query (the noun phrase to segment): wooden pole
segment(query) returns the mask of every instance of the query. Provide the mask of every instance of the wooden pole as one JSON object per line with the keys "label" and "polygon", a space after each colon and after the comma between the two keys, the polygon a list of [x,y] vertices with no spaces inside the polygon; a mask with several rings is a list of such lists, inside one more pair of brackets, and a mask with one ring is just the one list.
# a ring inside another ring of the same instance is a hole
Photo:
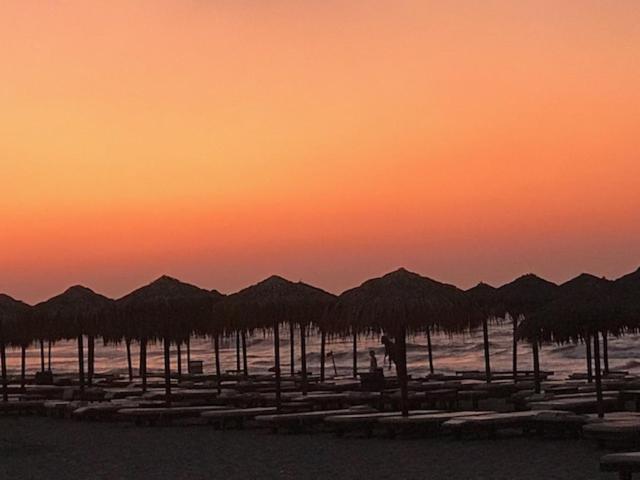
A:
{"label": "wooden pole", "polygon": [[182,362],[181,347],[181,343],[179,340],[176,344],[177,365],[177,370],[178,380],[180,381],[182,378]]}
{"label": "wooden pole", "polygon": [[353,332],[353,366],[353,376],[354,378],[358,378],[358,362],[357,353],[358,355],[357,348],[357,333]]}
{"label": "wooden pole", "polygon": [[143,338],[140,342],[140,361],[139,374],[142,378],[142,388],[143,392],[147,392],[147,340]]}
{"label": "wooden pole", "polygon": [[52,368],[51,364],[52,358],[52,343],[50,339],[48,342],[48,370],[52,371],[51,370]]}
{"label": "wooden pole", "polygon": [[220,358],[219,349],[219,335],[217,332],[214,336],[214,350],[215,362],[216,376],[218,385],[218,389],[220,392],[221,372]]}
{"label": "wooden pole", "polygon": [[591,337],[588,333],[585,337],[586,350],[587,372],[587,377],[588,383],[593,383],[592,362],[591,339]]}
{"label": "wooden pole", "polygon": [[608,335],[606,331],[603,331],[602,334],[603,358],[604,370],[604,374],[607,375],[609,374],[609,367],[608,344]]}
{"label": "wooden pole", "polygon": [[171,379],[170,356],[170,341],[168,337],[164,337],[164,366],[165,388],[165,401],[167,406],[171,406]]}
{"label": "wooden pole", "polygon": [[83,339],[83,335],[78,335],[77,340],[78,354],[79,376],[79,380],[80,388],[81,392],[84,391],[85,384],[84,369],[84,358]]}
{"label": "wooden pole", "polygon": [[595,365],[595,376],[596,394],[597,404],[598,418],[604,418],[604,409],[601,376],[600,354],[599,341],[599,335],[597,331],[593,337],[593,349]]}
{"label": "wooden pole", "polygon": [[240,341],[240,333],[238,330],[236,333],[236,373],[239,373],[241,370],[241,362]]}
{"label": "wooden pole", "polygon": [[187,372],[190,373],[191,356],[190,343],[190,338],[187,338],[186,342],[187,354]]}
{"label": "wooden pole", "polygon": [[295,375],[295,333],[294,326],[293,322],[289,323],[290,355],[290,373],[292,377]]}
{"label": "wooden pole", "polygon": [[125,340],[126,349],[127,363],[129,379],[130,383],[133,379],[133,369],[132,365],[131,348],[131,340],[127,337]]}
{"label": "wooden pole", "polygon": [[488,319],[485,317],[482,324],[483,332],[483,346],[484,350],[485,372],[486,382],[489,383],[491,382],[491,377],[490,354],[489,338],[488,325]]}
{"label": "wooden pole", "polygon": [[42,339],[40,339],[40,347],[41,367],[41,372],[44,372],[45,370],[45,363],[44,344],[44,340]]}
{"label": "wooden pole", "polygon": [[248,358],[247,351],[246,332],[243,330],[241,334],[242,349],[243,359],[243,370],[244,376],[248,377],[249,373],[248,370]]}
{"label": "wooden pole", "polygon": [[279,329],[279,325],[278,321],[274,321],[274,346],[275,368],[276,406],[277,410],[280,411],[281,409],[281,381],[280,358],[280,344]]}
{"label": "wooden pole", "polygon": [[0,342],[0,358],[2,381],[2,397],[4,402],[8,402],[8,383],[6,361],[6,348],[4,338]]}
{"label": "wooden pole", "polygon": [[396,340],[397,354],[398,358],[396,360],[396,369],[401,390],[401,404],[402,416],[407,417],[409,413],[408,404],[408,386],[407,363],[406,340],[406,330],[403,326]]}
{"label": "wooden pole", "polygon": [[426,331],[427,339],[428,354],[429,366],[430,374],[433,375],[434,373],[433,356],[432,347],[431,334],[431,330],[430,326],[428,326]]}
{"label": "wooden pole", "polygon": [[518,316],[514,314],[513,319],[513,355],[512,362],[513,376],[514,384],[517,380],[518,368],[518,360],[517,356],[518,348],[517,329],[518,325]]}
{"label": "wooden pole", "polygon": [[326,346],[326,333],[323,329],[321,332],[320,361],[320,382],[324,382],[325,378],[325,366],[326,356],[325,352]]}
{"label": "wooden pole", "polygon": [[88,336],[88,374],[87,378],[88,382],[87,382],[89,386],[92,386],[94,374],[95,358],[95,338],[92,336]]}
{"label": "wooden pole", "polygon": [[26,346],[23,344],[21,347],[21,389],[25,390],[24,389],[26,384]]}
{"label": "wooden pole", "polygon": [[307,395],[308,388],[307,377],[307,371],[306,348],[306,329],[305,325],[300,325],[300,335],[301,357],[302,383],[302,391],[303,395]]}
{"label": "wooden pole", "polygon": [[539,355],[539,347],[537,339],[535,339],[532,344],[533,359],[534,377],[534,381],[535,393],[541,393],[541,380],[540,376]]}

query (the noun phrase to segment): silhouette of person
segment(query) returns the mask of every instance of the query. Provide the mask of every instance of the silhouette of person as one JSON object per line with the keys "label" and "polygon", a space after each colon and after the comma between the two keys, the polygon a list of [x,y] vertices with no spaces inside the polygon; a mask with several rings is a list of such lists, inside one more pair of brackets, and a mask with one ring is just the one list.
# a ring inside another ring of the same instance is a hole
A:
{"label": "silhouette of person", "polygon": [[385,360],[388,359],[388,368],[390,371],[392,367],[392,363],[395,364],[396,362],[396,357],[395,353],[396,347],[395,343],[388,338],[385,334],[381,338],[381,343],[385,346],[385,350],[383,362],[383,366]]}
{"label": "silhouette of person", "polygon": [[369,371],[371,373],[377,373],[378,369],[377,361],[375,353],[376,352],[372,349],[369,353],[369,362],[370,360]]}

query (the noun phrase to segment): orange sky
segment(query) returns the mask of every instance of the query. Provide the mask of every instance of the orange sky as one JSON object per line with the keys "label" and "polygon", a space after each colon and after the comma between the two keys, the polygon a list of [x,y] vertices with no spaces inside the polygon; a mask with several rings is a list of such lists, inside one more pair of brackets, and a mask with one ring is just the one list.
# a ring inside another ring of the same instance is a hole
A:
{"label": "orange sky", "polygon": [[584,270],[613,277],[640,266],[640,4],[636,1],[531,1],[441,2],[417,1],[321,2],[239,0],[56,1],[15,0],[0,4],[0,291],[31,301],[41,300],[79,282],[115,297],[164,273],[228,293],[275,272],[338,292],[400,265],[467,288],[481,279],[498,284],[530,270],[560,282]]}

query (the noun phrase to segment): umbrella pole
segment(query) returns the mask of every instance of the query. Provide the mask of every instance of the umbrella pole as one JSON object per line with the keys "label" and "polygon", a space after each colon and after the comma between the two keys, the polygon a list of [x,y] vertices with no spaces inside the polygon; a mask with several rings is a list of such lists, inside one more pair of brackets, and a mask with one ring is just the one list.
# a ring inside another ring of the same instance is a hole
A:
{"label": "umbrella pole", "polygon": [[214,350],[217,385],[218,385],[218,393],[220,393],[221,389],[220,385],[221,381],[221,368],[220,364],[219,345],[219,334],[216,333],[214,336]]}
{"label": "umbrella pole", "polygon": [[406,329],[403,327],[396,340],[398,357],[396,360],[396,369],[401,390],[401,404],[402,416],[407,417],[408,415],[408,389],[407,366],[406,337]]}
{"label": "umbrella pole", "polygon": [[26,346],[23,344],[21,347],[21,389],[23,389],[24,390],[26,382]]}
{"label": "umbrella pole", "polygon": [[609,374],[609,367],[608,344],[608,336],[606,331],[603,331],[602,334],[603,359],[604,369],[604,374],[607,375]]}
{"label": "umbrella pole", "polygon": [[181,342],[178,341],[176,344],[177,365],[177,370],[178,380],[181,380],[182,376],[182,363],[181,346]]}
{"label": "umbrella pole", "polygon": [[188,373],[192,373],[190,371],[191,359],[190,340],[190,338],[187,338],[186,342],[187,354],[187,368]]}
{"label": "umbrella pole", "polygon": [[276,407],[279,412],[281,408],[281,383],[280,360],[280,347],[279,324],[277,320],[274,324],[274,345],[275,367],[276,406]]}
{"label": "umbrella pole", "polygon": [[307,372],[306,349],[306,335],[305,326],[301,324],[300,329],[300,335],[301,357],[302,383],[302,394],[306,396],[308,387],[307,382]]}
{"label": "umbrella pole", "polygon": [[484,318],[482,323],[483,333],[483,344],[484,352],[485,368],[485,372],[486,382],[489,383],[491,382],[491,375],[490,358],[489,343],[488,320],[487,318]]}
{"label": "umbrella pole", "polygon": [[238,330],[236,333],[236,372],[238,375],[241,370],[241,363],[240,342],[240,333]]}
{"label": "umbrella pole", "polygon": [[245,377],[248,377],[248,364],[247,349],[246,336],[246,332],[243,330],[241,334],[242,349],[243,359],[243,372]]}
{"label": "umbrella pole", "polygon": [[518,360],[517,356],[518,344],[517,334],[518,320],[518,316],[514,314],[513,321],[513,357],[512,361],[513,369],[513,376],[514,384],[517,380],[518,370]]}
{"label": "umbrella pole", "polygon": [[539,363],[539,347],[537,339],[534,339],[532,345],[533,359],[534,379],[535,393],[539,394],[541,391],[540,368]]}
{"label": "umbrella pole", "polygon": [[290,334],[290,373],[292,377],[295,375],[295,335],[294,326],[292,322],[289,324]]}
{"label": "umbrella pole", "polygon": [[164,337],[164,366],[165,388],[165,398],[167,406],[171,406],[171,380],[170,357],[170,341],[168,337]]}
{"label": "umbrella pole", "polygon": [[596,393],[597,403],[598,417],[603,419],[604,415],[603,395],[602,391],[600,358],[599,337],[597,332],[593,337],[593,349],[595,365],[595,375]]}
{"label": "umbrella pole", "polygon": [[324,382],[325,378],[325,357],[326,339],[326,335],[325,330],[321,331],[321,337],[320,360],[320,382]]}
{"label": "umbrella pole", "polygon": [[133,379],[133,370],[132,366],[131,349],[131,341],[128,337],[125,341],[126,348],[127,362],[128,371],[129,379],[130,383]]}
{"label": "umbrella pole", "polygon": [[44,346],[44,340],[42,339],[40,339],[40,347],[41,367],[41,372],[44,372],[45,370],[45,365]]}
{"label": "umbrella pole", "polygon": [[50,339],[48,342],[48,370],[51,370],[52,349],[52,343]]}
{"label": "umbrella pole", "polygon": [[6,348],[4,340],[0,341],[0,357],[2,380],[2,397],[4,402],[8,402],[8,382],[7,378],[6,357]]}
{"label": "umbrella pole", "polygon": [[432,375],[434,374],[433,357],[432,347],[430,327],[428,326],[426,331],[427,339],[428,354],[429,366],[430,374]]}
{"label": "umbrella pole", "polygon": [[591,339],[591,337],[588,333],[585,337],[586,350],[587,372],[587,377],[588,383],[593,383],[592,362]]}
{"label": "umbrella pole", "polygon": [[140,342],[140,359],[139,374],[142,378],[142,388],[143,392],[147,392],[147,340],[143,338]]}
{"label": "umbrella pole", "polygon": [[357,333],[354,332],[353,335],[353,377],[356,378],[358,377],[358,368],[357,347]]}
{"label": "umbrella pole", "polygon": [[84,353],[83,340],[83,336],[81,333],[77,338],[78,355],[79,377],[80,389],[82,393],[85,387],[84,368]]}
{"label": "umbrella pole", "polygon": [[89,336],[88,339],[88,385],[91,386],[93,381],[94,372],[95,354],[95,339],[93,336]]}

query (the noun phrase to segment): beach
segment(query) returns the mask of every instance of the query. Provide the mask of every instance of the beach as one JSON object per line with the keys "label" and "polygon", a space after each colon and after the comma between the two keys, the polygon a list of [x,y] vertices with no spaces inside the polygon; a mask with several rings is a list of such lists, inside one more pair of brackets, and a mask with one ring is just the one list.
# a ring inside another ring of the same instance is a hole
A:
{"label": "beach", "polygon": [[411,439],[339,438],[326,434],[273,435],[264,431],[218,431],[206,426],[183,426],[143,428],[117,423],[80,423],[37,417],[0,417],[0,477],[15,479],[134,479],[157,478],[188,479],[245,479],[249,478],[284,479],[426,479],[430,480],[475,479],[481,480],[536,479],[612,479],[616,476],[599,473],[599,458],[606,453],[589,442],[577,440],[554,440],[535,438],[504,438],[496,440]]}

